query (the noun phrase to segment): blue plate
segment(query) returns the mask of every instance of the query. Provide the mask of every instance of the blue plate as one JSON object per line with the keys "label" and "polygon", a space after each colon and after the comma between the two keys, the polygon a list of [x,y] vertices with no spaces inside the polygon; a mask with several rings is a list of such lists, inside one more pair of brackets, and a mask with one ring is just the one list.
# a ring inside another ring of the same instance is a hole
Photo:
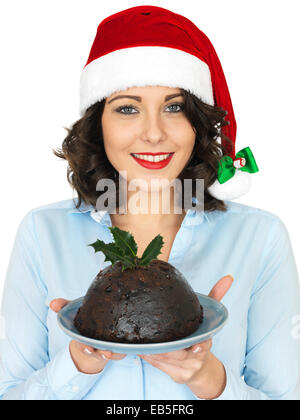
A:
{"label": "blue plate", "polygon": [[226,322],[228,317],[228,312],[224,305],[208,296],[196,293],[200,303],[203,307],[203,311],[204,315],[203,320],[198,329],[192,334],[182,339],[166,342],[147,344],[134,344],[118,343],[98,340],[82,336],[74,326],[73,322],[77,312],[83,301],[83,297],[70,302],[64,307],[60,311],[57,316],[58,323],[64,332],[73,339],[83,344],[102,350],[109,350],[115,353],[128,354],[156,354],[170,352],[187,348],[195,344],[212,338],[216,333],[222,329]]}

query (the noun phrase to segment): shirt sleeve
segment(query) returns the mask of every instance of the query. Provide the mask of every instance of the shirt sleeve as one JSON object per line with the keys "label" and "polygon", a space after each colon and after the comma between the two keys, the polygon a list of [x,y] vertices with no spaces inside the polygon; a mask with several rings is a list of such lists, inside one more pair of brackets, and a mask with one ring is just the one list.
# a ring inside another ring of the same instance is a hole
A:
{"label": "shirt sleeve", "polygon": [[232,371],[229,366],[224,366],[227,374],[227,384],[223,394],[217,399],[238,400],[300,400],[299,384],[300,364],[300,336],[294,321],[299,321],[300,309],[300,287],[296,264],[288,232],[280,218],[276,217],[272,224],[263,253],[257,278],[254,285],[249,303],[247,341],[244,369],[242,376]]}
{"label": "shirt sleeve", "polygon": [[42,267],[38,241],[34,227],[34,214],[31,210],[23,219],[18,228],[9,262],[4,286],[1,309],[1,323],[3,328],[0,339],[0,399],[7,400],[63,400],[82,399],[93,386],[102,373],[92,375],[79,372],[72,360],[69,349],[69,344],[63,348],[50,361],[48,351],[48,331],[46,321],[49,308],[46,304],[47,288],[43,281]]}
{"label": "shirt sleeve", "polygon": [[296,264],[288,232],[281,220],[276,216],[267,238],[258,273],[250,298],[248,314],[248,321],[247,342],[244,367],[242,375],[232,369],[227,363],[223,363],[227,378],[226,386],[223,392],[216,400],[300,400],[300,325],[296,325],[300,318],[300,287]]}

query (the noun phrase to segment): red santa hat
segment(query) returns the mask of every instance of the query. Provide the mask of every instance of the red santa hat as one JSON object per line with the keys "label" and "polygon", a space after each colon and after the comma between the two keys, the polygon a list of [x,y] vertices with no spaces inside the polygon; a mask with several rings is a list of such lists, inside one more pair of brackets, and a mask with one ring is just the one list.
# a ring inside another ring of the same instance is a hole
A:
{"label": "red santa hat", "polygon": [[[128,8],[105,18],[99,25],[88,59],[81,73],[80,82],[80,115],[82,116],[88,107],[118,91],[125,90],[130,87],[153,85],[182,88],[193,94],[209,105],[217,105],[227,111],[225,120],[229,121],[229,125],[222,127],[222,132],[232,140],[233,146],[224,140],[222,142],[226,149],[227,164],[220,166],[218,179],[208,188],[208,192],[213,196],[221,200],[228,200],[237,198],[246,193],[250,187],[250,177],[248,172],[258,172],[252,157],[252,171],[247,169],[247,156],[242,153],[237,166],[235,147],[236,133],[236,123],[229,91],[220,61],[212,44],[206,35],[194,24],[188,19],[183,16],[161,7],[145,5]],[[224,178],[223,166],[228,172]]]}

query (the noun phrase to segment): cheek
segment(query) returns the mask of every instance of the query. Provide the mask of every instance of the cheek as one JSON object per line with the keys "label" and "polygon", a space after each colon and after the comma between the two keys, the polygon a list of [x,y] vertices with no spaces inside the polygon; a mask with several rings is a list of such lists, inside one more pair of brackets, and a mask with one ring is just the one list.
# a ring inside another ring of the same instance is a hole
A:
{"label": "cheek", "polygon": [[178,149],[179,150],[185,155],[188,157],[190,156],[193,150],[195,144],[196,138],[196,134],[192,131],[189,129],[186,130],[180,133],[177,133],[176,140],[177,145]]}
{"label": "cheek", "polygon": [[107,156],[112,158],[117,156],[130,148],[130,139],[127,139],[124,135],[124,130],[120,129],[120,127],[111,125],[107,127],[103,126],[103,142],[105,151]]}
{"label": "cheek", "polygon": [[119,142],[120,132],[121,131],[119,127],[115,124],[112,117],[108,111],[103,113],[102,120],[102,129],[104,148],[107,154],[108,155],[112,153],[116,152],[117,146]]}
{"label": "cheek", "polygon": [[184,147],[188,151],[193,149],[195,142],[196,138],[196,134],[193,128],[189,122],[184,118],[173,122],[168,126],[170,136],[176,143],[179,149]]}

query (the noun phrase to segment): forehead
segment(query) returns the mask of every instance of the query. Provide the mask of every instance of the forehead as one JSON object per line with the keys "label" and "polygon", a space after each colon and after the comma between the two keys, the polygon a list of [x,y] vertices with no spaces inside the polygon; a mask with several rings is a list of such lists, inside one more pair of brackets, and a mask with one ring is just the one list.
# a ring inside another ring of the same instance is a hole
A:
{"label": "forehead", "polygon": [[174,94],[182,92],[180,88],[176,88],[163,86],[145,86],[137,87],[139,86],[135,86],[129,88],[125,90],[120,90],[113,93],[109,96],[107,97],[107,101],[108,101],[119,95],[130,95],[139,96],[143,98],[152,97],[163,98],[167,95],[168,95]]}

